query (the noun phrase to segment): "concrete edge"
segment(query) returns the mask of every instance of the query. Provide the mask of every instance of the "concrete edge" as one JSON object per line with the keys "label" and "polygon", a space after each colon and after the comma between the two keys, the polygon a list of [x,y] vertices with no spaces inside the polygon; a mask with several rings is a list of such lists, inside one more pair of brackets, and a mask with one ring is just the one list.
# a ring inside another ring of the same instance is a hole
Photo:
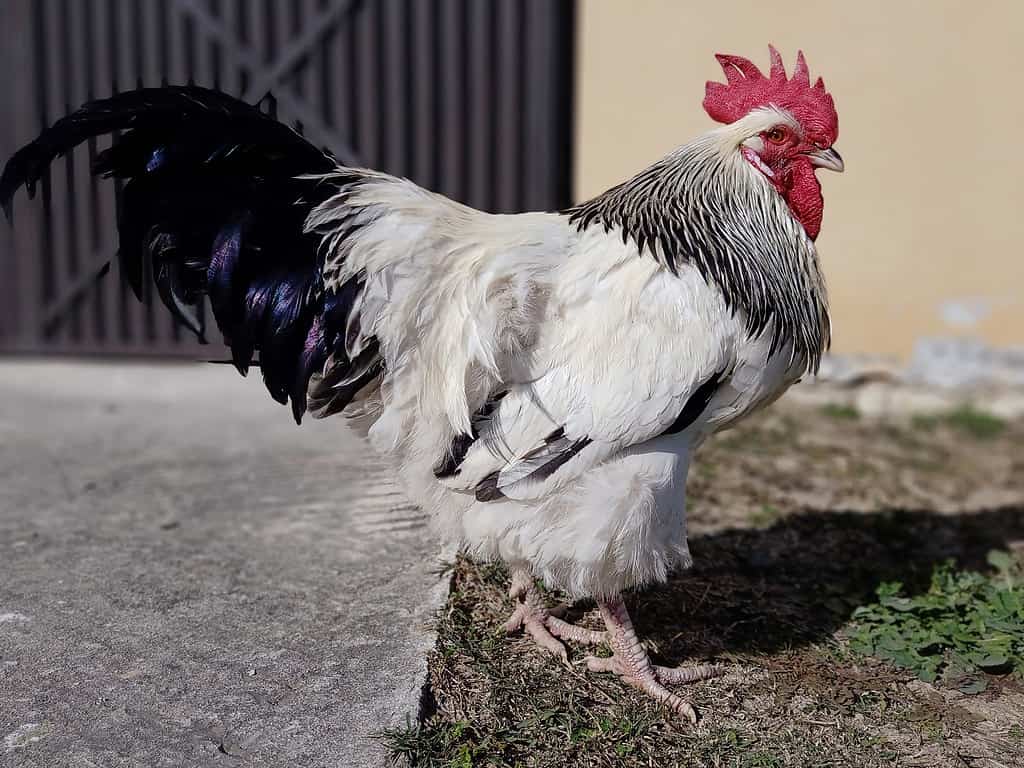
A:
{"label": "concrete edge", "polygon": [[[432,626],[429,632],[431,640],[430,646],[424,654],[420,687],[415,716],[416,723],[421,725],[436,713],[437,705],[432,689],[429,664],[431,652],[436,649],[438,640],[436,628]],[[428,596],[430,621],[434,622],[445,605],[454,585],[454,570],[447,570],[440,574],[436,584],[431,589]],[[442,545],[435,559],[439,567],[454,562],[460,550],[453,544]]]}

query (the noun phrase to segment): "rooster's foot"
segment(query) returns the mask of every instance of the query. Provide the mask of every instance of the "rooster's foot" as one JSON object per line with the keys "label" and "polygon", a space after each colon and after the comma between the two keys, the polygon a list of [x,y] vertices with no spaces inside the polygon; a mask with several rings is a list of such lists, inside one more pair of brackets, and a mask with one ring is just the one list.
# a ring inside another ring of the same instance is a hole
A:
{"label": "rooster's foot", "polygon": [[723,674],[723,670],[713,665],[671,668],[653,665],[637,636],[627,610],[621,598],[599,603],[600,611],[608,629],[607,636],[614,655],[606,658],[587,657],[587,666],[593,672],[615,672],[628,684],[637,688],[693,723],[697,721],[696,712],[689,702],[666,688],[665,684],[690,683],[709,679]]}
{"label": "rooster's foot", "polygon": [[606,633],[599,632],[576,626],[560,618],[569,607],[564,605],[553,608],[547,608],[530,575],[524,571],[514,571],[508,596],[519,604],[504,625],[505,632],[511,634],[521,629],[525,630],[541,648],[560,658],[564,662],[568,662],[567,650],[559,638],[586,644],[598,644],[606,641]]}

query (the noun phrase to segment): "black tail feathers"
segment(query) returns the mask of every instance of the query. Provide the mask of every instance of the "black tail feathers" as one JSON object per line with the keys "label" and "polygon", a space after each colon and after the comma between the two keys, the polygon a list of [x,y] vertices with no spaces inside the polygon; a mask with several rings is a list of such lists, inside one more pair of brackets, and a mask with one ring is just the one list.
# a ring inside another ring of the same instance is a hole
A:
{"label": "black tail feathers", "polygon": [[320,373],[329,358],[343,368],[350,364],[335,346],[355,296],[340,306],[336,297],[325,299],[318,254],[319,236],[305,233],[302,225],[312,208],[337,191],[337,186],[297,177],[330,173],[338,168],[333,159],[286,126],[260,112],[256,107],[215,91],[192,86],[173,86],[128,92],[88,104],[53,125],[11,158],[0,177],[0,202],[9,216],[15,190],[24,184],[30,197],[49,164],[87,139],[114,132],[123,132],[113,146],[97,157],[93,173],[125,180],[118,212],[119,256],[122,274],[141,298],[144,260],[151,260],[153,278],[163,304],[202,339],[204,333],[194,308],[208,294],[217,324],[231,349],[234,364],[244,375],[257,353],[266,386],[276,401],[291,404],[297,422],[306,409],[306,389],[311,374]]}

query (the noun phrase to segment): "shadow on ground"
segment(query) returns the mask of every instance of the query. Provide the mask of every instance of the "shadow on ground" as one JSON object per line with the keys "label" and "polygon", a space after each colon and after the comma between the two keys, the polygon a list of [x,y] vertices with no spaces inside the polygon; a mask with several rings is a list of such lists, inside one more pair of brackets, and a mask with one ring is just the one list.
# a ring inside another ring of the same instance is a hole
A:
{"label": "shadow on ground", "polygon": [[[388,748],[412,765],[587,766],[711,765],[750,768],[832,765],[871,768],[896,765],[944,766],[965,748],[1000,757],[990,765],[1010,765],[1024,754],[1007,722],[1017,722],[1016,703],[1002,711],[977,714],[962,697],[950,702],[938,691],[879,661],[849,657],[832,639],[856,607],[872,601],[881,581],[901,581],[910,595],[927,589],[933,567],[952,557],[963,567],[984,570],[986,553],[1024,538],[1024,507],[1016,505],[959,515],[904,510],[795,512],[768,528],[720,530],[691,538],[695,567],[661,586],[626,596],[640,633],[655,659],[671,665],[717,657],[728,674],[684,690],[703,717],[696,730],[679,724],[655,704],[611,676],[588,673],[582,661],[588,649],[572,645],[569,668],[537,650],[528,637],[505,637],[499,627],[513,607],[506,595],[508,577],[501,565],[456,561],[452,594],[438,621],[438,646],[431,658],[431,689],[437,700],[423,726],[387,734]],[[590,627],[601,628],[593,606],[583,602],[574,606],[568,618]],[[1019,691],[1019,684],[1008,680],[990,688]]]}
{"label": "shadow on ground", "polygon": [[[987,571],[987,552],[1024,544],[1024,468],[1019,453],[1024,427],[1010,422],[982,438],[946,421],[889,423],[863,419],[855,412],[780,407],[708,442],[687,484],[693,566],[663,585],[626,596],[640,635],[656,661],[670,665],[718,658],[725,676],[681,689],[702,716],[697,728],[681,725],[651,701],[610,675],[589,673],[583,659],[592,650],[570,643],[568,667],[538,650],[528,636],[506,637],[500,628],[514,606],[507,597],[508,577],[501,565],[456,561],[451,596],[437,620],[438,644],[430,660],[430,689],[437,704],[423,724],[387,734],[392,754],[418,766],[476,765],[638,768],[653,765],[792,768],[816,765],[886,768],[893,766],[1024,765],[1024,693],[1018,680],[995,679],[984,694],[968,697],[955,689],[932,686],[878,660],[855,656],[836,637],[857,607],[875,601],[879,584],[898,580],[910,596],[927,590],[935,566],[953,558],[960,568]],[[604,629],[592,604],[576,604],[567,617],[583,626]]]}
{"label": "shadow on ground", "polygon": [[954,516],[921,511],[885,510],[876,513],[817,511],[794,514],[766,529],[726,530],[691,539],[695,568],[677,575],[666,585],[627,597],[642,635],[652,641],[665,662],[696,657],[771,653],[825,640],[847,621],[853,609],[874,599],[874,589],[884,581],[901,581],[910,595],[927,589],[934,566],[952,557],[962,567],[985,571],[985,556],[992,549],[1005,549],[1011,541],[1024,539],[1024,507],[1013,506]]}

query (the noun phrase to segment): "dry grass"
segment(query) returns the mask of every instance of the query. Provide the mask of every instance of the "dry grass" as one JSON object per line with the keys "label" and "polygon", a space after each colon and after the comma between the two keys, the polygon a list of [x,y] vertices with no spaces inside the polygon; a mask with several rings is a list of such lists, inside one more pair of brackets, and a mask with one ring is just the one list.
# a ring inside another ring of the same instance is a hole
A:
{"label": "dry grass", "polygon": [[[1024,540],[1024,426],[1015,424],[981,437],[947,419],[926,426],[884,424],[782,408],[712,442],[699,457],[691,484],[691,544],[696,566],[664,586],[630,596],[627,600],[653,656],[664,663],[717,658],[729,674],[685,690],[703,717],[696,728],[679,723],[611,676],[589,673],[582,664],[584,649],[572,648],[573,667],[566,669],[522,638],[505,638],[498,628],[513,606],[505,595],[508,580],[500,567],[460,560],[453,565],[453,592],[438,622],[439,643],[431,659],[431,687],[437,710],[424,724],[387,735],[397,761],[420,766],[734,766],[738,768],[797,766],[1024,766],[1024,689],[1012,679],[994,679],[989,691],[973,697],[928,685],[879,662],[856,658],[843,644],[841,631],[854,608],[872,600],[875,587],[882,581],[901,580],[911,594],[926,587],[933,565],[953,556],[965,567],[984,568],[986,552]],[[598,628],[592,606],[582,604],[572,618]]]}

